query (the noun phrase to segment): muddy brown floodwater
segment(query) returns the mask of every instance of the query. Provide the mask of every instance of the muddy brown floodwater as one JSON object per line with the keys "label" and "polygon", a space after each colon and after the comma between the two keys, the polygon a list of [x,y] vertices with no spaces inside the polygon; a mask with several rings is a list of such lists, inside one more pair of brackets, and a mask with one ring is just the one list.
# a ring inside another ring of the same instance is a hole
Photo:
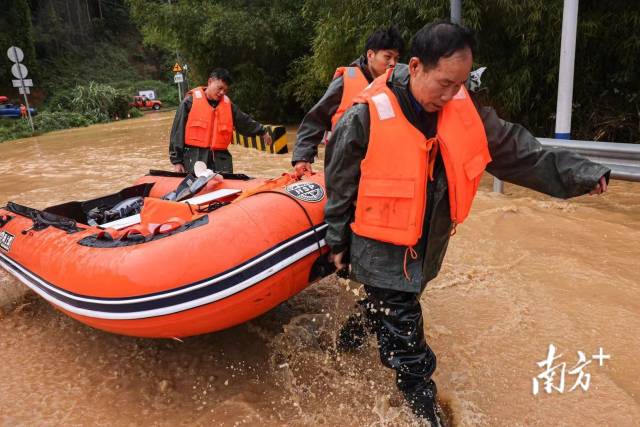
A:
{"label": "muddy brown floodwater", "polygon": [[[608,195],[562,201],[506,184],[506,195],[490,194],[490,179],[485,179],[470,218],[453,238],[440,276],[430,284],[422,299],[427,339],[438,355],[437,384],[458,426],[640,426],[640,365],[637,361],[640,341],[640,184],[612,181]],[[332,350],[334,336],[356,298],[358,288],[329,277],[256,320],[222,332],[177,341],[142,339],[107,334],[69,319],[29,292],[0,316],[0,425],[170,425],[405,426],[418,425],[394,389],[392,372],[381,367],[373,339],[358,353],[336,355]],[[0,203],[11,200],[39,208],[70,200],[89,199],[128,185],[150,168],[168,170],[167,143],[173,113],[146,114],[143,118],[70,130],[0,144]],[[233,146],[235,170],[258,176],[276,176],[290,168],[290,155],[278,156]],[[565,390],[533,393],[533,379],[546,370],[536,364],[546,359],[550,343],[557,348],[554,385],[558,388],[564,362]],[[0,288],[15,293],[17,281],[0,269]],[[601,347],[609,359],[593,359]],[[586,365],[579,370],[579,352],[583,352]],[[288,133],[291,146],[295,134]]]}

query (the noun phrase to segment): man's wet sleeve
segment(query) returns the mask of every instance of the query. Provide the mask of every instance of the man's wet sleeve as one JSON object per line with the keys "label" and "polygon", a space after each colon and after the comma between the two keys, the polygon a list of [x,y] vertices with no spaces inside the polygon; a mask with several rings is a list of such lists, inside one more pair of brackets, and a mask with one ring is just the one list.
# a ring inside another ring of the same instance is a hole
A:
{"label": "man's wet sleeve", "polygon": [[328,226],[325,240],[331,248],[333,253],[341,252],[349,246],[350,228],[354,212],[354,204],[356,200],[360,176],[360,165],[365,156],[369,138],[369,112],[367,104],[359,104],[348,110],[335,128],[327,147],[325,165],[325,178],[327,193],[327,202],[325,206],[325,221]]}
{"label": "man's wet sleeve", "polygon": [[341,76],[332,81],[324,95],[309,111],[305,116],[298,129],[296,141],[292,158],[292,164],[301,161],[312,162],[317,155],[318,147],[322,140],[326,131],[331,131],[331,119],[337,110],[341,102],[344,86],[343,77]]}
{"label": "man's wet sleeve", "polygon": [[519,185],[560,198],[568,198],[583,195],[594,189],[602,176],[609,178],[610,169],[571,151],[543,147],[535,137],[521,125],[507,122],[500,119],[492,108],[486,107],[480,107],[479,112],[485,128],[492,160],[487,166],[487,171],[502,180]]}
{"label": "man's wet sleeve", "polygon": [[175,115],[170,135],[169,148],[169,159],[172,164],[183,164],[184,156],[183,158],[184,150],[185,130],[189,112],[191,108],[192,100],[190,96],[185,98],[178,108]]}
{"label": "man's wet sleeve", "polygon": [[263,125],[255,120],[248,114],[239,109],[236,105],[232,103],[232,113],[235,130],[239,133],[245,136],[249,136],[260,135],[264,133],[265,129]]}

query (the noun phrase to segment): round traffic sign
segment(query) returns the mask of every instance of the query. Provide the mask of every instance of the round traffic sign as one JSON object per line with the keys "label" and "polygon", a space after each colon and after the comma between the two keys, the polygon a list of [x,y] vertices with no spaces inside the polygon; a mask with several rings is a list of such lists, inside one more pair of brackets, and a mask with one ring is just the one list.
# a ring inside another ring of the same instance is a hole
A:
{"label": "round traffic sign", "polygon": [[11,71],[14,76],[19,79],[23,79],[27,77],[28,73],[27,67],[22,64],[18,63],[16,63],[11,67]]}
{"label": "round traffic sign", "polygon": [[7,55],[10,60],[15,63],[20,62],[24,59],[24,53],[19,47],[13,46],[7,50]]}

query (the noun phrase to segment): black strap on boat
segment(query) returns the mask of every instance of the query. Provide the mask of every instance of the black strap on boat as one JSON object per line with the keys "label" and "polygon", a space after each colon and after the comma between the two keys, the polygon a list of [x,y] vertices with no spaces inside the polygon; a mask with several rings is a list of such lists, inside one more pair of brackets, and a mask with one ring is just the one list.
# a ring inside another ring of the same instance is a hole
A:
{"label": "black strap on boat", "polygon": [[[148,175],[151,176],[170,177],[185,178],[189,173],[183,172],[177,172],[160,170],[150,169]],[[220,174],[225,179],[240,180],[245,181],[254,179],[245,174],[241,174],[213,171]]]}
{"label": "black strap on boat", "polygon": [[[213,202],[209,202],[206,206],[202,208],[198,208],[197,211],[200,213],[209,213],[218,209],[225,206],[230,204],[230,202],[211,201]],[[190,208],[192,205],[189,204]]]}
{"label": "black strap on boat", "polygon": [[96,248],[112,248],[130,246],[150,242],[170,236],[195,228],[208,224],[208,216],[205,215],[192,221],[188,222],[169,232],[165,233],[154,234],[146,236],[136,232],[125,233],[125,237],[119,239],[115,239],[105,230],[93,235],[85,237],[77,242],[79,245]]}
{"label": "black strap on boat", "polygon": [[[46,212],[31,208],[12,202],[8,202],[6,209],[14,213],[28,218],[32,220],[33,224],[30,230],[36,231],[40,231],[50,226],[64,231],[70,234],[83,230],[77,226],[74,220],[48,212]],[[28,231],[27,229],[22,232]]]}

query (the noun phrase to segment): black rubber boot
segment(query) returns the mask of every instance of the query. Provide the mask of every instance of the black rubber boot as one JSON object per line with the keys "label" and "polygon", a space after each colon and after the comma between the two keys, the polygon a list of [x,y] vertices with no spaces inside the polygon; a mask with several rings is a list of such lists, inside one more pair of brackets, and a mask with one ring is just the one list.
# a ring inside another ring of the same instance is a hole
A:
{"label": "black rubber boot", "polygon": [[446,419],[440,406],[437,400],[437,389],[434,380],[430,380],[424,384],[409,391],[401,390],[404,396],[415,415],[430,422],[432,427],[447,427]]}
{"label": "black rubber boot", "polygon": [[414,413],[418,416],[429,421],[433,426],[446,427],[446,421],[442,416],[442,412],[437,402],[437,391],[435,383],[430,379],[436,368],[436,356],[426,342],[424,336],[422,309],[419,302],[419,294],[379,288],[365,285],[364,289],[367,293],[369,302],[368,307],[368,317],[375,324],[381,362],[386,366],[396,371],[396,385],[407,401]]}

